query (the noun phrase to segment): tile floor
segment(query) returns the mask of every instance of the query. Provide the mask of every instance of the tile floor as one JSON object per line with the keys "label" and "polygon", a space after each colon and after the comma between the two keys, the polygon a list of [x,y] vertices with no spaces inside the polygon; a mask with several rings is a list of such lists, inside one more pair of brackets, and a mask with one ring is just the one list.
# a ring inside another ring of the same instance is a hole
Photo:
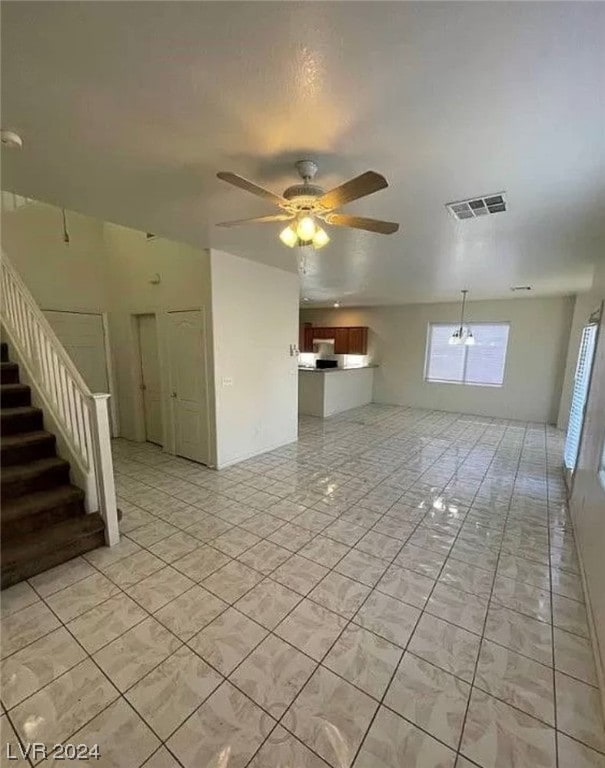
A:
{"label": "tile floor", "polygon": [[[2,592],[2,744],[23,742],[99,744],[101,758],[91,764],[129,768],[326,768],[605,768],[605,738],[578,566],[560,469],[561,433],[540,425],[373,405],[326,420],[302,419],[299,442],[218,472],[164,454],[154,446],[116,441],[115,464],[125,533],[118,548],[97,550]],[[83,765],[47,759],[40,765]],[[30,765],[20,758],[9,765]]]}

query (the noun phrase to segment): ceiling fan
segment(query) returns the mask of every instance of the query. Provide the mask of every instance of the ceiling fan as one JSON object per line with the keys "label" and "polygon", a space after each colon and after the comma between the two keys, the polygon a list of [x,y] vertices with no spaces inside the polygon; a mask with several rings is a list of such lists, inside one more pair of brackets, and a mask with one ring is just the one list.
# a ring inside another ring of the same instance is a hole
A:
{"label": "ceiling fan", "polygon": [[368,171],[327,192],[312,183],[319,166],[311,160],[302,160],[294,164],[303,182],[289,187],[280,196],[237,174],[230,172],[218,172],[218,178],[268,201],[279,207],[282,212],[253,218],[222,222],[216,226],[227,227],[256,223],[291,222],[280,234],[281,241],[290,247],[312,245],[316,248],[323,247],[331,239],[318,223],[318,219],[330,225],[348,227],[381,234],[393,234],[400,228],[397,223],[334,212],[343,205],[371,194],[389,186],[386,179],[375,171]]}

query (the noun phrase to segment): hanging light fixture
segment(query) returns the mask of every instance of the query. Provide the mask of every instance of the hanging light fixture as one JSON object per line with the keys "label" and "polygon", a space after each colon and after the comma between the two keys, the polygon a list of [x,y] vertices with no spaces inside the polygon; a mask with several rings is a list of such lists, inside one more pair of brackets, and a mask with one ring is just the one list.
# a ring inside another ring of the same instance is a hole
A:
{"label": "hanging light fixture", "polygon": [[462,301],[460,325],[452,334],[449,340],[449,345],[458,345],[463,344],[469,346],[475,344],[475,340],[470,328],[464,326],[464,320],[466,297],[468,290],[464,288],[461,292],[463,296]]}
{"label": "hanging light fixture", "polygon": [[313,217],[309,215],[301,215],[293,224],[289,225],[283,229],[279,236],[281,241],[289,247],[302,247],[311,245],[316,249],[322,248],[331,240],[323,228],[318,225]]}

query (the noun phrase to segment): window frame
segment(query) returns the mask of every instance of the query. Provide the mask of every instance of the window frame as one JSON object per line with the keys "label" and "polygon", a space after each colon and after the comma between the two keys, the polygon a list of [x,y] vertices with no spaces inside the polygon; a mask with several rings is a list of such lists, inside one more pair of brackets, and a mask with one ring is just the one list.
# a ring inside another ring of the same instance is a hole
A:
{"label": "window frame", "polygon": [[470,382],[465,380],[466,376],[468,360],[468,348],[465,344],[462,376],[462,380],[432,379],[428,377],[429,367],[431,358],[432,340],[432,334],[431,329],[434,327],[451,327],[455,328],[459,327],[459,323],[453,322],[433,322],[429,321],[427,325],[427,333],[425,347],[424,382],[430,384],[446,384],[476,387],[503,388],[505,382],[506,376],[508,357],[508,346],[510,338],[511,325],[511,321],[484,321],[465,323],[464,325],[472,330],[479,326],[489,326],[498,325],[507,326],[508,331],[504,353],[504,362],[502,374],[502,382],[499,384],[490,383]]}

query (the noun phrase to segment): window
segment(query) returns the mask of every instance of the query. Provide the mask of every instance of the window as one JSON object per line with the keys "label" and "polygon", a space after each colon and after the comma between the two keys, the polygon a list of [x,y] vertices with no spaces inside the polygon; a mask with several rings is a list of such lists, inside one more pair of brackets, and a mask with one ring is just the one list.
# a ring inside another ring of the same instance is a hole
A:
{"label": "window", "polygon": [[428,330],[425,381],[491,386],[502,386],[503,382],[509,329],[509,323],[475,323],[469,325],[475,340],[475,345],[450,345],[449,340],[453,332],[458,328],[458,324],[430,324]]}
{"label": "window", "polygon": [[573,392],[564,452],[564,462],[567,469],[574,471],[579,450],[583,426],[586,402],[588,395],[597,331],[597,324],[589,324],[583,328],[574,378]]}

